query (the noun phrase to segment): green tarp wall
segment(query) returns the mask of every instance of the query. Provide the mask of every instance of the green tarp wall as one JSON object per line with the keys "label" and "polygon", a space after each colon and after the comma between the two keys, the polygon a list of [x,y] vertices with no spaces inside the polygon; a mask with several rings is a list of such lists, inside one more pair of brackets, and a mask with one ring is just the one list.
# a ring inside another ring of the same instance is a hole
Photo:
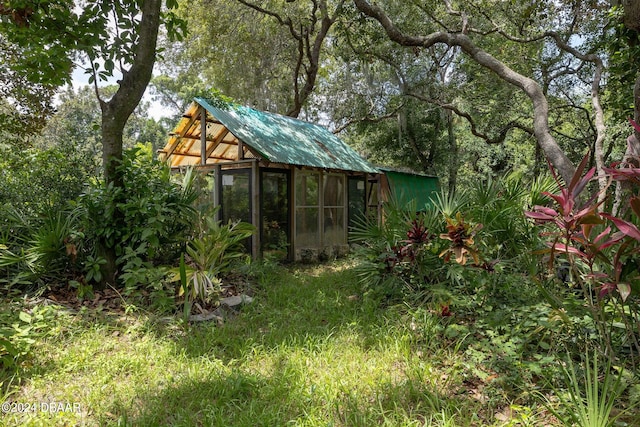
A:
{"label": "green tarp wall", "polygon": [[403,205],[408,203],[414,198],[416,202],[416,207],[418,211],[424,210],[426,206],[431,204],[430,198],[439,190],[439,182],[437,177],[413,174],[394,171],[385,171],[392,197]]}

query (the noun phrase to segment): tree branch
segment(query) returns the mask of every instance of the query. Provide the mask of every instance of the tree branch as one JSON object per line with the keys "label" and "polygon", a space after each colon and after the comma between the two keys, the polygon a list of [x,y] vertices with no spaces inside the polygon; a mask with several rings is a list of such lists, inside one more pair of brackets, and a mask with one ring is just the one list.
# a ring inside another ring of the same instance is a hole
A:
{"label": "tree branch", "polygon": [[398,111],[405,105],[402,102],[399,106],[389,113],[381,116],[371,117],[370,115],[374,110],[375,106],[372,105],[368,112],[364,117],[355,119],[350,119],[344,124],[333,131],[334,134],[338,134],[342,132],[352,125],[359,123],[376,123],[393,118],[397,117]]}
{"label": "tree branch", "polygon": [[[333,16],[329,15],[326,0],[313,0],[312,9],[307,25],[300,24],[297,31],[290,17],[285,19],[279,14],[245,0],[236,0],[242,4],[277,20],[279,24],[287,27],[292,36],[297,42],[297,58],[294,68],[293,85],[294,89],[293,104],[291,108],[286,114],[292,117],[297,117],[300,113],[303,106],[314,89],[319,68],[321,49],[331,27],[335,22],[344,3],[344,0],[340,0],[336,7],[336,11]],[[299,80],[304,73],[304,84],[301,89]],[[320,20],[320,27],[316,34],[316,24]]]}
{"label": "tree branch", "polygon": [[372,5],[365,0],[354,0],[356,7],[366,15],[377,20],[382,26],[391,40],[403,46],[429,47],[441,43],[451,46],[459,46],[461,50],[479,64],[492,72],[505,81],[521,89],[531,100],[534,109],[533,128],[535,137],[548,158],[566,181],[570,182],[576,168],[560,148],[550,132],[548,120],[548,105],[547,100],[538,83],[531,79],[516,72],[487,52],[481,49],[465,34],[441,32],[436,32],[423,36],[413,36],[402,33],[382,10],[377,5]]}
{"label": "tree branch", "polygon": [[407,93],[408,96],[415,98],[419,100],[437,105],[440,107],[451,111],[458,116],[464,118],[469,123],[471,131],[473,135],[482,139],[488,144],[494,145],[503,143],[509,131],[513,129],[519,129],[531,135],[535,135],[533,129],[523,125],[515,120],[510,122],[502,129],[500,131],[497,136],[493,138],[478,130],[474,119],[469,113],[461,110],[452,104],[444,103],[440,101],[422,96],[422,95],[414,93]]}

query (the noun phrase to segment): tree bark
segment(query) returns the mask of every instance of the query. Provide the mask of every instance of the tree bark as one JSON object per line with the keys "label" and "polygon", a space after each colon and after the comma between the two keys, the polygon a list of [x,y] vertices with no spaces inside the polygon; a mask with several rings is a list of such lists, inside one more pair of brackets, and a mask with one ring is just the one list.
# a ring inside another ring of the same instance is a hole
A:
{"label": "tree bark", "polygon": [[[334,14],[330,16],[326,0],[312,0],[312,12],[306,24],[297,29],[290,18],[284,18],[278,14],[246,0],[237,0],[242,4],[268,16],[275,18],[281,25],[286,26],[298,45],[298,56],[296,65],[294,69],[293,82],[294,90],[293,105],[285,115],[295,118],[299,116],[306,101],[314,90],[320,65],[320,58],[322,47],[331,27],[338,17],[345,0],[340,0],[336,6]],[[320,16],[320,28],[314,36],[316,23],[318,22],[318,12]],[[299,83],[302,76],[304,76],[304,83],[301,89]]]}
{"label": "tree bark", "polygon": [[640,32],[640,1],[636,0],[624,0],[622,1],[624,13],[623,18],[624,25],[628,28],[637,32]]}
{"label": "tree bark", "polygon": [[448,144],[449,143],[451,159],[450,157],[449,179],[448,186],[448,193],[451,195],[455,194],[457,184],[458,164],[458,147],[457,142],[455,136],[453,122],[453,118],[451,110],[446,110],[445,112],[447,124]]}
{"label": "tree bark", "polygon": [[[596,61],[596,71],[592,87],[592,104],[594,108],[596,131],[596,140],[594,146],[594,154],[599,187],[598,201],[603,203],[607,196],[608,179],[604,170],[604,142],[606,134],[606,127],[604,117],[604,112],[600,103],[599,90],[599,85],[603,68],[602,61]],[[600,204],[599,211],[604,210],[604,204]]]}
{"label": "tree bark", "polygon": [[412,36],[402,33],[379,6],[369,4],[367,0],[354,0],[356,7],[366,15],[375,19],[381,24],[390,39],[402,46],[415,47],[428,47],[441,43],[451,46],[457,46],[477,63],[493,72],[503,80],[521,89],[530,99],[534,108],[533,129],[537,142],[547,157],[566,182],[570,182],[576,168],[559,146],[551,134],[548,121],[548,103],[539,84],[535,81],[512,70],[508,66],[474,44],[472,40],[464,33],[435,32],[425,36]]}
{"label": "tree bark", "polygon": [[[140,102],[150,80],[155,62],[157,39],[160,22],[160,13],[162,0],[145,0],[142,5],[142,17],[139,26],[139,40],[136,47],[132,66],[127,70],[123,70],[123,76],[118,89],[112,98],[107,101],[100,99],[100,103],[102,115],[101,126],[102,133],[104,178],[107,185],[113,185],[115,189],[124,187],[122,177],[117,168],[122,160],[123,150],[123,130],[128,119]],[[117,259],[116,248],[103,242],[99,243],[107,263],[103,266],[103,274],[104,282],[115,285],[117,277]],[[114,213],[113,224],[117,224],[122,220],[123,216],[115,200],[116,206],[111,207]]]}

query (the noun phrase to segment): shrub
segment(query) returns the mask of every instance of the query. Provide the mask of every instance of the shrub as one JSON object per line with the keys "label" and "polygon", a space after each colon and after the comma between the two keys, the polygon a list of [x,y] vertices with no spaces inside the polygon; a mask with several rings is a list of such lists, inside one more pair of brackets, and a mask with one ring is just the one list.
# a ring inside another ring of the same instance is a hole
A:
{"label": "shrub", "polygon": [[35,285],[40,286],[45,280],[58,279],[71,271],[75,262],[75,246],[81,236],[76,219],[69,204],[74,199],[81,193],[87,175],[76,163],[74,153],[66,153],[56,149],[38,150],[28,149],[17,152],[9,149],[0,149],[0,235],[0,284],[7,286],[19,286],[23,288]]}
{"label": "shrub", "polygon": [[[50,212],[56,212],[67,209],[69,201],[74,200],[83,190],[88,175],[79,165],[74,152],[69,153],[56,149],[37,150],[33,149],[20,150],[0,149],[0,206],[10,205],[23,216],[28,217],[37,222],[44,216]],[[0,225],[6,218],[0,217]]]}
{"label": "shrub", "polygon": [[[449,289],[451,285],[465,285],[472,293],[488,282],[493,288],[511,284],[494,280],[487,280],[486,273],[492,273],[497,267],[505,271],[506,266],[516,271],[522,271],[528,267],[523,261],[528,258],[526,249],[539,240],[531,224],[526,221],[522,212],[533,196],[538,200],[540,195],[531,196],[520,177],[511,176],[501,180],[481,183],[467,191],[454,194],[438,193],[432,199],[432,205],[422,212],[416,213],[415,204],[404,206],[392,201],[384,206],[384,221],[381,225],[373,218],[363,220],[352,234],[352,238],[361,244],[359,271],[361,280],[366,290],[373,290],[387,297],[418,296],[433,293],[435,285],[441,284]],[[548,181],[539,181],[538,188],[548,188]]]}
{"label": "shrub", "polygon": [[362,219],[353,230],[351,235],[352,239],[360,245],[356,252],[360,261],[357,267],[359,278],[363,286],[364,291],[378,298],[383,298],[391,300],[421,293],[426,287],[439,281],[443,263],[439,256],[439,244],[433,232],[429,228],[433,221],[432,212],[415,214],[415,204],[404,210],[396,200],[384,205],[384,221],[380,224],[374,216]]}
{"label": "shrub", "polygon": [[[558,179],[559,192],[547,194],[555,202],[550,206],[536,206],[526,215],[544,228],[546,248],[539,253],[545,255],[549,268],[555,268],[558,257],[569,269],[572,284],[579,287],[583,302],[587,308],[601,348],[611,357],[619,353],[623,347],[639,356],[640,350],[637,332],[640,328],[640,316],[638,310],[638,292],[640,288],[637,254],[640,249],[640,231],[636,225],[640,215],[640,198],[634,196],[629,199],[630,211],[626,220],[605,211],[604,200],[598,193],[585,196],[588,185],[595,175],[595,168],[585,171],[589,158],[586,154],[570,183],[564,184]],[[614,179],[630,181],[640,178],[639,170],[633,166],[620,169],[610,168],[606,170]]]}
{"label": "shrub", "polygon": [[[165,164],[154,159],[148,146],[138,144],[135,148],[125,151],[122,162],[118,167],[125,185],[121,188],[117,188],[100,180],[93,182],[90,188],[79,200],[78,207],[82,210],[85,223],[85,233],[91,249],[87,255],[99,256],[104,248],[114,248],[118,258],[117,263],[121,270],[129,274],[123,277],[131,287],[136,280],[133,274],[133,269],[143,266],[147,269],[157,264],[171,264],[178,258],[191,231],[196,212],[192,205],[198,197],[198,191],[194,184],[197,175],[189,172],[180,185],[172,179],[169,167]],[[142,278],[143,283],[149,281]]]}

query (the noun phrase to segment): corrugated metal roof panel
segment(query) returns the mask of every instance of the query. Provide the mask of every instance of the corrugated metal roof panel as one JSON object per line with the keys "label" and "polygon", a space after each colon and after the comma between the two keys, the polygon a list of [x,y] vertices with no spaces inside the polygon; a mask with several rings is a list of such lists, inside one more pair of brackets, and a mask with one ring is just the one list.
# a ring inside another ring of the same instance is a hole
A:
{"label": "corrugated metal roof panel", "polygon": [[215,105],[202,98],[196,98],[196,102],[202,106],[234,135],[270,162],[330,169],[358,171],[372,173],[378,170],[357,154],[352,148],[326,129],[320,126],[293,118],[256,110],[247,107],[216,100]]}

